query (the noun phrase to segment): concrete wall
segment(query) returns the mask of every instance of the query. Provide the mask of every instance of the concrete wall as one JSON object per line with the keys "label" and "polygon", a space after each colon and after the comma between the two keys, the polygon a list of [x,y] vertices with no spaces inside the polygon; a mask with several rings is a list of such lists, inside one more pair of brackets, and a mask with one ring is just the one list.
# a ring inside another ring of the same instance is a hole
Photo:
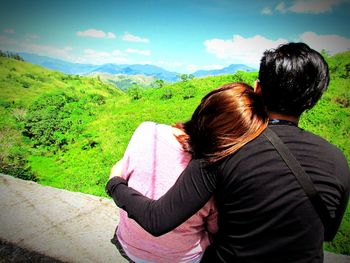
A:
{"label": "concrete wall", "polygon": [[[27,253],[22,250],[11,247],[7,242],[21,248],[65,262],[81,262],[90,263],[127,262],[119,254],[114,246],[110,243],[110,239],[118,222],[118,209],[112,200],[90,195],[43,186],[33,182],[21,180],[0,173],[0,240],[6,241],[0,243],[6,251],[15,251],[11,253],[21,253],[21,257]],[[350,258],[345,256],[325,253],[325,262],[350,263]]]}

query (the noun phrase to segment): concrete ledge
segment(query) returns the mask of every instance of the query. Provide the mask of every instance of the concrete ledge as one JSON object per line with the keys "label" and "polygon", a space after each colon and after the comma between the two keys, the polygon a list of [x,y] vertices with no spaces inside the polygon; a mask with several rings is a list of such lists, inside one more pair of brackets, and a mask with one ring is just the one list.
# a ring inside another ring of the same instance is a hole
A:
{"label": "concrete ledge", "polygon": [[[25,254],[20,248],[41,254],[30,256],[39,257],[46,256],[64,262],[105,263],[114,262],[127,262],[117,251],[114,245],[110,243],[110,239],[119,220],[118,215],[118,209],[111,200],[90,195],[43,186],[33,182],[21,180],[7,175],[0,174],[0,241],[0,249],[11,259],[17,256],[10,253]],[[326,252],[324,263],[350,263],[350,257]],[[41,257],[42,261],[34,262],[53,262]],[[13,262],[24,262],[22,261],[9,261]],[[0,262],[10,262],[1,260]]]}
{"label": "concrete ledge", "polygon": [[104,198],[43,186],[33,182],[21,180],[0,173],[0,239],[30,251],[34,251],[64,262],[115,262],[128,262],[119,255],[114,245],[109,243],[119,219],[117,208],[113,202]]}
{"label": "concrete ledge", "polygon": [[329,252],[325,252],[324,257],[324,263],[350,263],[350,256],[343,255],[331,253]]}

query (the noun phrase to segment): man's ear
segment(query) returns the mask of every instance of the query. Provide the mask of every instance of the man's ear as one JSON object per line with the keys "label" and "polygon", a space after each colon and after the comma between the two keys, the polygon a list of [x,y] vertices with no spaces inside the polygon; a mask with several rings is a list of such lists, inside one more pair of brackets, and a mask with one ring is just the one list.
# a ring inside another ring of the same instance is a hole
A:
{"label": "man's ear", "polygon": [[258,94],[258,95],[262,95],[261,85],[260,84],[259,80],[256,80],[254,83],[254,92]]}

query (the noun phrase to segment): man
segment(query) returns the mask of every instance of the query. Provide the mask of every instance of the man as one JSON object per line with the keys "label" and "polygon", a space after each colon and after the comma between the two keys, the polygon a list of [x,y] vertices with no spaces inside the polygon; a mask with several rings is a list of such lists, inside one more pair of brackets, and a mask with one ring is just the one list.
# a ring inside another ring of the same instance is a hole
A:
{"label": "man", "polygon": [[289,168],[266,137],[262,134],[223,160],[213,165],[208,166],[205,160],[192,160],[174,186],[162,197],[155,201],[146,198],[136,191],[128,187],[125,180],[115,177],[108,182],[106,189],[118,206],[126,210],[129,216],[134,219],[151,234],[160,235],[176,227],[203,206],[210,197],[215,194],[219,217],[219,231],[212,244],[206,251],[201,262],[323,262],[323,252],[322,245],[326,235],[328,239],[332,239],[338,229],[349,199],[350,177],[347,162],[341,151],[323,139],[298,127],[298,120],[304,111],[313,107],[329,84],[328,66],[320,54],[303,43],[289,43],[274,50],[265,52],[261,61],[259,79],[255,85],[255,91],[263,97],[270,120],[268,128],[277,134],[311,179],[327,209],[331,220],[324,224],[301,186]]}

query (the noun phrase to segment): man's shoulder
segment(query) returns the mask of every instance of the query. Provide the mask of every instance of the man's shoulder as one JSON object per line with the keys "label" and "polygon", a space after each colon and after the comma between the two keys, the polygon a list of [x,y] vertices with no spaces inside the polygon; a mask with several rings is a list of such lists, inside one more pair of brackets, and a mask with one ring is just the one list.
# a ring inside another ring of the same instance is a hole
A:
{"label": "man's shoulder", "polygon": [[[328,141],[324,138],[311,132],[305,130],[294,126],[280,125],[274,126],[269,126],[270,129],[276,133],[292,152],[297,154],[304,151],[306,155],[311,154],[315,155],[321,159],[326,158],[330,158],[335,160],[340,159],[345,160],[345,157],[343,153],[339,148]],[[259,159],[259,155],[265,152],[272,147],[271,143],[267,140],[263,134],[261,134],[253,140],[242,147],[237,153],[238,157],[240,155],[255,156]]]}
{"label": "man's shoulder", "polygon": [[298,127],[292,126],[269,126],[272,130],[276,132],[282,140],[284,142],[287,144],[293,144],[297,146],[304,147],[314,147],[321,148],[325,150],[330,151],[334,153],[343,155],[339,148],[335,145],[329,142],[328,140],[321,136],[311,132]]}
{"label": "man's shoulder", "polygon": [[302,140],[306,143],[311,143],[317,146],[326,153],[327,152],[335,157],[345,158],[344,154],[343,153],[338,146],[335,145],[330,142],[326,139],[325,138],[306,130],[300,129],[301,130]]}

